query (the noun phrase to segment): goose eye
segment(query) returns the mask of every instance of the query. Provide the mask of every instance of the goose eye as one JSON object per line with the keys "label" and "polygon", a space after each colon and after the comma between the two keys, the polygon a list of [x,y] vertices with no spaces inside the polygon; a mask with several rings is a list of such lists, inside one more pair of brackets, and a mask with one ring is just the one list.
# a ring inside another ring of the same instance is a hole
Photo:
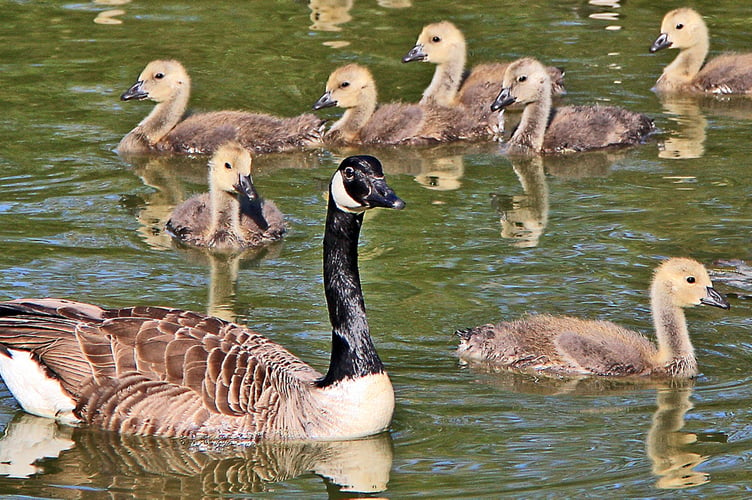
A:
{"label": "goose eye", "polygon": [[680,23],[676,25],[676,29],[679,30],[683,29],[684,25],[681,23]]}
{"label": "goose eye", "polygon": [[165,77],[164,73],[159,72],[154,75],[155,80],[156,79],[161,79]]}
{"label": "goose eye", "polygon": [[691,276],[690,276],[686,278],[687,283],[688,283],[692,284],[696,282],[696,281],[695,277]]}
{"label": "goose eye", "polygon": [[527,76],[523,75],[521,76],[519,76],[517,80],[519,82],[523,82],[527,80]]}
{"label": "goose eye", "polygon": [[345,88],[349,86],[350,84],[351,83],[347,81],[340,83],[340,88]]}
{"label": "goose eye", "polygon": [[232,169],[232,164],[228,162],[224,162],[226,163],[224,165],[226,169]]}
{"label": "goose eye", "polygon": [[347,180],[352,180],[354,177],[354,169],[351,167],[346,167],[344,171],[344,175]]}
{"label": "goose eye", "polygon": [[441,38],[438,36],[433,36],[431,40],[432,40],[433,43],[437,43],[441,41]]}

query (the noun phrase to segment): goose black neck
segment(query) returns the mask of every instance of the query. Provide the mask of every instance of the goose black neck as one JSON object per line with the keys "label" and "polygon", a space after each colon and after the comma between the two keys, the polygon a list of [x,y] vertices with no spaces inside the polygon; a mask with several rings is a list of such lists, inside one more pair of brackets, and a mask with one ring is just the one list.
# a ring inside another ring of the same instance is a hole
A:
{"label": "goose black neck", "polygon": [[354,378],[384,372],[384,367],[375,349],[370,334],[361,287],[358,268],[358,241],[364,213],[348,213],[337,208],[330,195],[325,231],[323,260],[325,293],[327,301],[330,321],[332,325],[332,349],[328,373],[318,383],[319,387],[325,387],[347,378]]}

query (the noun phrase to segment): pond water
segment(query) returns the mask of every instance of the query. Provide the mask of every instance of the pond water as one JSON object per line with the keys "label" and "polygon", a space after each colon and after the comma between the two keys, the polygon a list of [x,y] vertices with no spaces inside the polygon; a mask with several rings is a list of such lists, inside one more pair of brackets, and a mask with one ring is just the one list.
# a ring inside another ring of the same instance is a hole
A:
{"label": "pond water", "polygon": [[[141,304],[167,305],[221,315],[249,325],[322,370],[328,363],[329,328],[321,280],[321,245],[327,180],[344,155],[367,152],[383,160],[390,184],[407,203],[406,210],[369,213],[361,242],[361,273],[372,332],[395,385],[397,406],[390,433],[369,440],[220,450],[174,440],[136,438],[62,426],[22,413],[4,386],[0,391],[0,494],[49,498],[245,496],[315,498],[373,492],[383,497],[688,497],[739,498],[752,496],[751,252],[752,202],[751,99],[660,99],[649,90],[675,52],[647,53],[667,6],[653,2],[502,2],[433,0],[212,2],[167,0],[155,2],[100,1],[88,2],[4,2],[0,50],[0,166],[0,298],[61,296],[113,307]],[[433,72],[432,65],[400,62],[426,22],[453,20],[467,34],[470,63],[532,55],[566,69],[567,103],[609,102],[652,115],[660,131],[647,144],[626,150],[529,160],[509,159],[496,143],[442,145],[438,147],[307,151],[256,158],[254,179],[260,192],[286,212],[291,228],[284,241],[258,255],[221,259],[175,247],[161,228],[173,205],[206,188],[206,158],[120,158],[112,149],[151,108],[151,104],[118,101],[149,59],[174,58],[183,61],[193,78],[193,110],[248,109],[290,116],[309,111],[334,67],[354,60],[371,67],[382,101],[417,101]],[[695,382],[669,384],[547,380],[458,363],[454,330],[540,311],[604,319],[650,333],[647,289],[653,267],[669,256],[692,256],[712,269],[716,287],[730,298],[730,311],[698,307],[686,312],[702,374]],[[695,1],[711,29],[711,52],[749,49],[752,15],[746,3]]]}

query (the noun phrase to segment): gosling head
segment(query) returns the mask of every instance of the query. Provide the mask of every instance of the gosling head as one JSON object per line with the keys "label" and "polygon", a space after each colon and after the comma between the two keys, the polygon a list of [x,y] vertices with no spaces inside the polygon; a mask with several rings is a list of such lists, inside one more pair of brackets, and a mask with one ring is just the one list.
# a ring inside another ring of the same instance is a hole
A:
{"label": "gosling head", "polygon": [[121,95],[121,101],[149,99],[158,103],[171,100],[177,93],[188,91],[190,87],[190,81],[187,73],[182,64],[174,60],[156,60],[149,63],[139,76],[137,82]]}
{"label": "gosling head", "polygon": [[668,299],[673,306],[684,308],[699,305],[709,305],[729,310],[730,305],[723,295],[716,291],[706,269],[701,263],[689,258],[673,258],[666,261],[656,269],[653,281],[653,296],[660,295]]}
{"label": "gosling head", "polygon": [[357,64],[349,64],[339,68],[332,72],[327,81],[325,93],[312,105],[314,110],[335,106],[342,108],[351,108],[362,104],[364,97],[372,98],[375,103],[376,93],[375,82],[371,73],[368,69]]}
{"label": "gosling head", "polygon": [[251,201],[257,199],[258,195],[253,184],[251,173],[252,160],[249,151],[236,142],[228,142],[218,148],[209,162],[209,183],[212,189],[226,192],[244,197]]}
{"label": "gosling head", "polygon": [[360,213],[371,208],[381,207],[400,210],[404,208],[405,204],[386,183],[381,163],[377,158],[367,155],[349,156],[344,159],[331,179],[329,198],[341,211],[352,213]]}
{"label": "gosling head", "polygon": [[499,110],[517,102],[524,104],[538,101],[545,91],[550,91],[551,86],[550,78],[545,67],[538,61],[532,58],[524,58],[515,61],[509,65],[505,73],[501,91],[491,106],[492,111]]}
{"label": "gosling head", "polygon": [[690,48],[700,43],[707,43],[708,35],[707,27],[704,21],[698,12],[690,8],[680,8],[668,12],[664,17],[661,26],[661,32],[650,48],[651,53],[667,48],[683,49]]}
{"label": "gosling head", "polygon": [[403,63],[416,61],[429,62],[436,64],[441,64],[449,62],[459,57],[463,57],[466,50],[466,46],[464,37],[460,30],[452,23],[448,21],[443,21],[425,26],[419,36],[415,45],[402,59]]}

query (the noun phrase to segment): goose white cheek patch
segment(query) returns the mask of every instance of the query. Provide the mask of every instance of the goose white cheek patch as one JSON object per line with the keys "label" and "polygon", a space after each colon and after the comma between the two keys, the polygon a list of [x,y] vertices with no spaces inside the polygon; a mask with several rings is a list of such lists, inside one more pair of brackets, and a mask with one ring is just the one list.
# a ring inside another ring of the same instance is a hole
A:
{"label": "goose white cheek patch", "polygon": [[364,207],[350,196],[345,187],[341,172],[336,172],[332,178],[331,187],[331,194],[336,205],[343,211],[358,213],[363,211],[367,208]]}

